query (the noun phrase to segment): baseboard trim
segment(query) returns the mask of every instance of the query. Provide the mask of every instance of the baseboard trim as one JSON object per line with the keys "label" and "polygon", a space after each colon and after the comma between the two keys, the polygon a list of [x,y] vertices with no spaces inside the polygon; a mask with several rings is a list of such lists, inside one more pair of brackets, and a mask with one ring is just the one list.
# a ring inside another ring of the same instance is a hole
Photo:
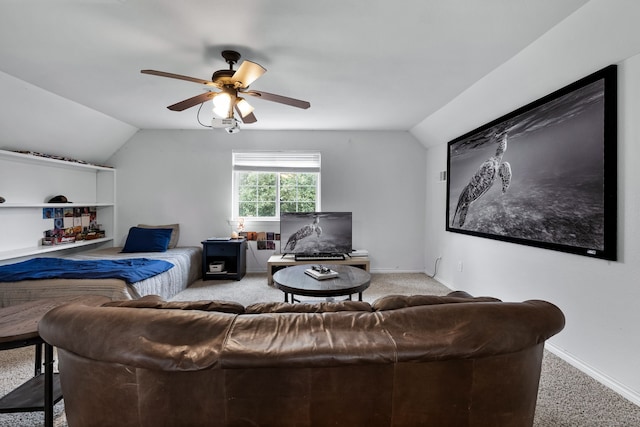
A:
{"label": "baseboard trim", "polygon": [[[545,348],[555,355],[587,375],[636,405],[640,406],[640,393],[633,390],[594,368],[576,357],[551,343],[548,340],[545,344]],[[455,288],[448,283],[436,277],[436,279],[445,286],[453,290]]]}
{"label": "baseboard trim", "polygon": [[389,274],[394,273],[424,273],[424,271],[422,270],[406,270],[390,269],[378,268],[376,269],[371,269],[370,272],[371,273]]}
{"label": "baseboard trim", "polygon": [[548,342],[545,343],[545,348],[552,353],[571,365],[615,392],[636,405],[640,406],[640,393],[636,392],[603,373],[585,363],[571,354],[566,352],[560,348]]}

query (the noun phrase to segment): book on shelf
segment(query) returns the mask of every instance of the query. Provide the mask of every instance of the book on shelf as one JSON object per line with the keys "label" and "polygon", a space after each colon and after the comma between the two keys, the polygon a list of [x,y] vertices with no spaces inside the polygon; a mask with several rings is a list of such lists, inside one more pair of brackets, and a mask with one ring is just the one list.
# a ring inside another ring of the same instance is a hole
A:
{"label": "book on shelf", "polygon": [[338,277],[339,273],[336,271],[323,267],[313,266],[313,267],[306,269],[305,272],[308,275],[318,280],[323,280]]}

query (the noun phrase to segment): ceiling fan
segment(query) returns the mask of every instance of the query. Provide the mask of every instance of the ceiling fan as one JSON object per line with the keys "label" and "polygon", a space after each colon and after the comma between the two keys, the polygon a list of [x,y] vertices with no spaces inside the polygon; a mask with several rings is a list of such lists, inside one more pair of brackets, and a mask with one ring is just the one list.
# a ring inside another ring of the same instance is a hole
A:
{"label": "ceiling fan", "polygon": [[[207,80],[171,73],[153,70],[141,70],[141,73],[184,80],[205,85],[209,91],[166,107],[173,111],[181,111],[210,100],[214,103],[214,113],[224,119],[232,119],[235,111],[239,114],[243,123],[255,123],[257,119],[253,113],[254,108],[241,96],[247,95],[299,108],[306,109],[310,107],[309,102],[261,91],[248,90],[249,85],[265,73],[266,69],[254,62],[244,60],[236,71],[232,67],[238,62],[241,56],[238,52],[230,50],[224,50],[221,55],[229,65],[229,69],[214,71],[211,80]],[[217,88],[221,91],[212,91]]]}

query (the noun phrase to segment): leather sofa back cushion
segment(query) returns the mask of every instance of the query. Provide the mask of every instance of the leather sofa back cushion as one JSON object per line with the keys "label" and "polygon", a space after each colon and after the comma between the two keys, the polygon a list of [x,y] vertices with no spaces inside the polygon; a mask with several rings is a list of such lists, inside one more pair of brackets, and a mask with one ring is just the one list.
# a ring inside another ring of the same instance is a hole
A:
{"label": "leather sofa back cushion", "polygon": [[106,307],[150,308],[163,309],[196,310],[206,311],[221,312],[236,314],[287,313],[324,313],[350,311],[357,312],[386,311],[418,306],[458,303],[481,302],[500,302],[500,300],[492,297],[467,297],[468,294],[454,292],[446,296],[418,295],[411,296],[397,295],[391,295],[379,298],[371,304],[367,302],[353,301],[326,302],[316,303],[296,303],[272,302],[256,303],[245,307],[241,304],[229,301],[215,300],[187,301],[165,301],[157,295],[150,295],[134,300],[121,300],[108,302],[102,305]]}
{"label": "leather sofa back cushion", "polygon": [[498,299],[490,297],[472,297],[458,296],[454,293],[444,296],[420,295],[409,296],[401,295],[391,295],[379,298],[372,305],[373,311],[380,311],[395,310],[409,307],[457,303],[484,302],[502,302]]}
{"label": "leather sofa back cushion", "polygon": [[[67,304],[49,311],[38,325],[41,336],[50,343],[86,358],[150,369],[189,371],[218,367],[223,369],[308,367],[311,359],[314,366],[342,366],[357,363],[369,364],[407,362],[424,362],[460,358],[467,359],[516,352],[541,343],[564,327],[564,316],[556,306],[544,301],[464,303],[420,305],[395,310],[377,311],[341,311],[337,312],[240,314],[221,312],[207,312],[200,309],[226,307],[226,302],[160,302],[156,297],[112,303],[121,306],[93,307],[80,304]],[[136,308],[125,306],[163,304],[175,309]],[[338,306],[352,303],[327,303],[333,309]]]}
{"label": "leather sofa back cushion", "polygon": [[243,314],[245,310],[244,306],[238,303],[228,301],[214,300],[188,301],[165,301],[156,295],[150,295],[134,300],[120,300],[107,302],[101,306],[106,307],[148,308],[163,309],[192,310],[196,310],[214,312],[219,312],[235,314]]}
{"label": "leather sofa back cushion", "polygon": [[366,302],[352,301],[341,301],[339,302],[323,302],[314,304],[304,303],[293,303],[274,302],[256,303],[248,306],[244,309],[246,314],[277,313],[324,313],[329,312],[356,311],[371,312],[372,308],[370,304]]}

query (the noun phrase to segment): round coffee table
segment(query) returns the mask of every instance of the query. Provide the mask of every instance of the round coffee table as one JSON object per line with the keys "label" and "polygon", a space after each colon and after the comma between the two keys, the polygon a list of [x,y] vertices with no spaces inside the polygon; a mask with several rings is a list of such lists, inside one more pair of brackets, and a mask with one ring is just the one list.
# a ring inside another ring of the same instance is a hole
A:
{"label": "round coffee table", "polygon": [[362,292],[370,286],[370,274],[364,270],[356,267],[345,265],[321,264],[326,267],[339,273],[338,277],[322,280],[318,280],[306,274],[305,271],[313,266],[309,264],[295,266],[287,267],[276,272],[273,277],[274,283],[276,287],[284,292],[284,301],[289,303],[289,294],[291,294],[291,302],[300,302],[294,298],[295,295],[312,297],[331,298],[338,296],[348,296],[351,301],[351,295],[358,293],[359,297],[359,301],[362,301]]}

